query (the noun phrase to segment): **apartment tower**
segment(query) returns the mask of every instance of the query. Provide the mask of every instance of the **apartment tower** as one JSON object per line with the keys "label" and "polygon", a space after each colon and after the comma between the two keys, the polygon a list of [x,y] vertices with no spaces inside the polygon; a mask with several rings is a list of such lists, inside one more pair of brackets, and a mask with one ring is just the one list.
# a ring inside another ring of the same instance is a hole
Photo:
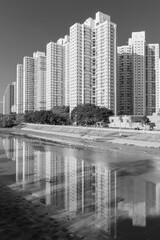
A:
{"label": "apartment tower", "polygon": [[136,115],[145,115],[146,113],[146,87],[145,82],[146,76],[145,78],[146,73],[145,69],[145,32],[143,31],[141,32],[133,32],[132,34],[132,38],[129,39],[129,45],[133,46],[132,47],[132,51],[133,55],[132,54],[133,64],[133,114]]}
{"label": "apartment tower", "polygon": [[11,114],[13,106],[14,106],[14,86],[16,86],[12,83],[10,84],[8,84],[7,88],[5,90],[3,97],[3,114]]}
{"label": "apartment tower", "polygon": [[159,87],[160,89],[159,80],[159,44],[146,44],[145,37],[145,32],[134,32],[128,42],[128,46],[122,46],[117,48],[117,103],[117,114],[134,115],[151,115],[159,110],[160,106],[160,102]]}
{"label": "apartment tower", "polygon": [[116,100],[115,102],[116,82],[116,25],[111,22],[109,16],[100,12],[96,13],[95,20],[88,18],[83,24],[77,23],[70,27],[70,33],[70,106],[71,110],[75,107],[80,104],[84,104],[88,103],[95,104],[99,106],[106,107],[115,111],[116,107],[115,108]]}
{"label": "apartment tower", "polygon": [[[91,99],[92,87],[92,34],[92,30],[91,26],[87,25],[87,23],[82,24],[78,23],[77,23],[70,27],[70,110],[72,110],[78,105],[82,104],[93,103]],[[91,19],[90,23],[93,20]]]}
{"label": "apartment tower", "polygon": [[23,64],[17,64],[17,82],[16,80],[17,84],[17,88],[16,101],[17,108],[16,111],[18,113],[23,113]]}
{"label": "apartment tower", "polygon": [[160,104],[159,97],[159,91],[158,91],[160,86],[159,83],[159,44],[147,44],[146,47],[146,115],[152,115],[152,113],[158,112],[158,111],[160,108],[159,102]]}
{"label": "apartment tower", "polygon": [[133,82],[132,63],[132,47],[127,45],[119,47],[117,47],[117,115],[133,115]]}
{"label": "apartment tower", "polygon": [[107,15],[100,12],[99,11],[96,15],[95,23],[96,25],[95,31],[96,37],[96,105],[108,108],[114,111],[114,114],[116,114],[116,24],[112,23],[110,20],[110,16]]}
{"label": "apartment tower", "polygon": [[34,109],[34,59],[33,57],[29,57],[25,56],[23,59],[23,112],[28,111],[33,111]]}
{"label": "apartment tower", "polygon": [[44,52],[38,52],[40,51],[33,53],[34,63],[34,110],[40,111],[41,110],[46,110],[46,57]]}
{"label": "apartment tower", "polygon": [[12,82],[13,87],[14,91],[14,104],[12,105],[11,112],[15,112],[16,114],[17,110],[17,82],[15,81],[16,82]]}
{"label": "apartment tower", "polygon": [[[47,44],[47,48],[46,50],[47,54],[46,63],[46,72],[47,70],[46,79],[46,109],[49,110],[53,108],[55,106],[61,106],[65,105],[65,78],[67,79],[66,81],[69,81],[68,77],[69,71],[69,60],[65,59],[68,57],[69,59],[69,55],[67,54],[69,41],[69,37],[67,35],[63,40],[62,38],[57,41],[57,43],[51,42]],[[68,70],[66,72],[66,70],[68,66]]]}

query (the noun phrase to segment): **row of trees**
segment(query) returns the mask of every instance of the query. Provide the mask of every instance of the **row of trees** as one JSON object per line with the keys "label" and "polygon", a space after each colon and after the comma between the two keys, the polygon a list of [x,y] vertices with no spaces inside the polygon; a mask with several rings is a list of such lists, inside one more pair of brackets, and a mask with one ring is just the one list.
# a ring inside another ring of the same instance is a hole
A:
{"label": "row of trees", "polygon": [[79,125],[93,125],[100,121],[102,121],[105,123],[109,123],[109,116],[113,115],[112,111],[108,109],[103,107],[99,107],[91,104],[87,104],[83,105],[80,105],[73,109],[70,116],[69,111],[69,107],[61,106],[63,107],[55,107],[48,111],[43,110],[39,111],[27,111],[23,114],[19,114],[13,113],[9,115],[1,115],[0,118],[0,127],[12,127],[20,124],[24,122],[29,123],[47,124],[56,125],[70,125],[74,124]]}

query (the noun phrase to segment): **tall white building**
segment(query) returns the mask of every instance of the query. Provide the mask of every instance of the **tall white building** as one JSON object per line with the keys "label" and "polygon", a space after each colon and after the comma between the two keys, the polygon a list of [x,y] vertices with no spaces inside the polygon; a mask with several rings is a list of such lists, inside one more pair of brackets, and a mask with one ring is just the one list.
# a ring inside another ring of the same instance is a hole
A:
{"label": "tall white building", "polygon": [[71,110],[78,105],[81,104],[91,103],[99,106],[106,107],[115,111],[116,97],[115,93],[116,91],[116,25],[111,22],[109,16],[100,12],[97,12],[95,20],[88,18],[83,24],[77,23],[70,27],[70,106]]}
{"label": "tall white building", "polygon": [[[46,72],[47,70],[46,79],[46,109],[49,110],[55,106],[61,106],[65,105],[65,98],[64,94],[65,90],[65,76],[67,80],[68,76],[66,76],[69,72],[65,72],[65,66],[70,63],[68,63],[66,59],[66,62],[65,62],[65,54],[68,48],[67,42],[68,44],[69,38],[65,36],[65,39],[60,39],[56,42],[58,43],[51,42],[47,44],[46,55]],[[66,55],[68,58],[69,56],[70,55]]]}
{"label": "tall white building", "polygon": [[133,32],[132,34],[132,38],[129,39],[129,45],[133,46],[132,47],[133,59],[133,94],[134,92],[133,99],[133,114],[136,115],[145,115],[146,113],[146,73],[145,68],[146,70],[145,61],[146,61],[145,56],[145,32],[143,31],[141,32]]}
{"label": "tall white building", "polygon": [[116,115],[116,24],[112,23],[109,16],[105,14],[98,12],[96,15],[96,20],[95,18],[96,26],[96,80],[96,105],[109,108],[109,109],[113,110]]}
{"label": "tall white building", "polygon": [[82,104],[91,103],[92,79],[92,28],[85,23],[84,24],[76,23],[70,29],[70,108],[71,110],[78,105]]}
{"label": "tall white building", "polygon": [[36,52],[33,54],[34,62],[34,110],[38,110],[38,111],[47,109],[46,108],[46,57],[44,52]]}
{"label": "tall white building", "polygon": [[17,80],[16,78],[17,86],[16,102],[17,107],[16,112],[19,113],[23,113],[23,64],[17,64],[17,78],[16,76]]}
{"label": "tall white building", "polygon": [[31,111],[29,110],[33,111],[34,109],[34,58],[32,57],[26,57],[26,55],[23,59],[23,112],[28,111],[26,110]]}
{"label": "tall white building", "polygon": [[64,104],[65,106],[69,106],[69,102],[70,90],[70,84],[69,86],[70,82],[70,40],[69,36],[66,35],[63,40],[64,52],[64,70],[65,68],[64,73],[64,96],[65,96],[64,100]]}

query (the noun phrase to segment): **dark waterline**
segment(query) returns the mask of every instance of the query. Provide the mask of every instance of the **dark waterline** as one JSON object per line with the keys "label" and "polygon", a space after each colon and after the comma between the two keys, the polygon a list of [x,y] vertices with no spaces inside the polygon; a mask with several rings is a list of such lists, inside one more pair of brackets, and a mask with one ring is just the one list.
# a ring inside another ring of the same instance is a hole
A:
{"label": "dark waterline", "polygon": [[129,154],[125,154],[114,151],[110,151],[103,153],[87,150],[80,150],[53,145],[23,138],[3,135],[0,140],[3,146],[0,150],[0,162],[4,157],[4,150],[7,161],[11,161],[15,172],[15,178],[12,187],[24,190],[28,192],[27,199],[37,201],[50,206],[55,211],[55,218],[69,221],[69,227],[74,233],[82,232],[89,234],[96,231],[105,236],[111,239],[141,240],[146,239],[158,240],[160,235],[160,161],[154,158]]}

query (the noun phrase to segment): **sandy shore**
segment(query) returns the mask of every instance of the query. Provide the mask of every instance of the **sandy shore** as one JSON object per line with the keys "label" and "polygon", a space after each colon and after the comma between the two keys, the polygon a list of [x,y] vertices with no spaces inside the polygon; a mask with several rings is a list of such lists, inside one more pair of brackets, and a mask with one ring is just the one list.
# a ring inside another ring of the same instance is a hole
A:
{"label": "sandy shore", "polygon": [[[26,200],[25,196],[28,194],[27,192],[19,191],[10,188],[9,186],[14,183],[11,163],[7,163],[4,159],[0,161],[0,240],[36,240],[65,239],[83,239],[80,237],[75,235],[67,230],[67,221],[61,222],[54,219],[52,210],[49,206],[45,206],[39,201],[38,203],[30,200]],[[160,156],[160,147],[152,148],[154,147],[139,146],[131,143],[126,145],[127,138],[134,141],[144,141],[144,137],[146,142],[160,143],[160,139],[159,135],[152,136],[152,140],[149,140],[149,135],[131,134],[120,134],[117,132],[111,132],[107,134],[102,133],[101,136],[98,132],[97,135],[81,133],[80,135],[66,134],[48,133],[28,131],[21,129],[1,129],[1,133],[16,134],[28,137],[40,139],[42,141],[50,141],[53,143],[63,144],[82,149],[90,148],[94,151],[104,152],[109,150],[114,151],[127,152],[139,154],[145,154],[155,156]],[[97,237],[91,235],[83,238],[84,239],[97,239]],[[101,236],[98,239],[107,239],[105,237]],[[122,143],[117,143],[119,139]]]}

